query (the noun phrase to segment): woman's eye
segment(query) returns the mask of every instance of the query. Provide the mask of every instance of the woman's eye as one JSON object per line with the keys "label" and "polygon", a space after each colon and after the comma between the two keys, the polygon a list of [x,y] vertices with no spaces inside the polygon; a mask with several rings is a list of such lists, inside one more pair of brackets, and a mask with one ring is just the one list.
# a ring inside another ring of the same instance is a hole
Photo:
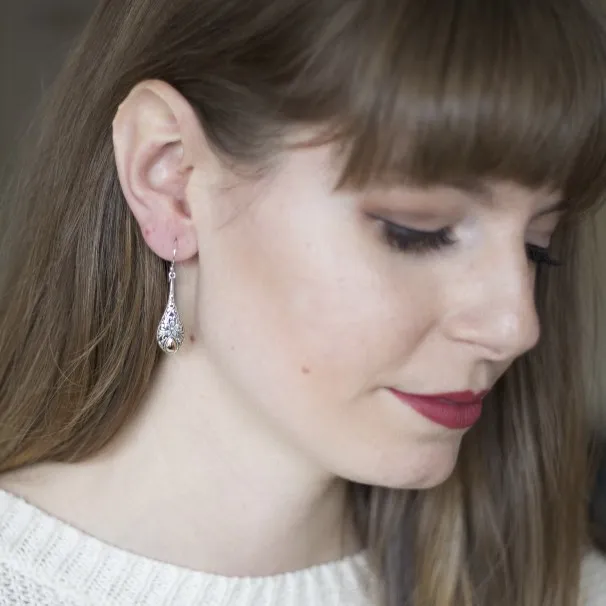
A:
{"label": "woman's eye", "polygon": [[[392,248],[401,252],[425,253],[438,250],[456,243],[451,228],[446,227],[435,231],[423,231],[410,228],[400,225],[379,217],[374,217],[380,222],[384,241]],[[560,266],[561,262],[550,255],[549,249],[528,243],[526,243],[526,253],[529,261],[537,265]]]}
{"label": "woman's eye", "polygon": [[404,252],[424,253],[437,250],[455,243],[450,228],[445,228],[435,231],[422,231],[413,229],[397,224],[391,222],[384,219],[380,219],[382,227],[382,235],[385,242],[391,247],[399,251]]}
{"label": "woman's eye", "polygon": [[549,253],[549,249],[531,244],[526,244],[526,251],[528,259],[533,263],[538,265],[559,266],[562,264],[559,260],[553,258]]}

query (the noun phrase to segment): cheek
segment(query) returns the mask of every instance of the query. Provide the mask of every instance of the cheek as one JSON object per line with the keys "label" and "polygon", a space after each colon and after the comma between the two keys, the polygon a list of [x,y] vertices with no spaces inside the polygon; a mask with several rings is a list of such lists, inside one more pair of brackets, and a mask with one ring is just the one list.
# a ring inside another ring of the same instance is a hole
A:
{"label": "cheek", "polygon": [[369,262],[369,254],[356,238],[339,238],[339,245],[325,246],[324,242],[335,242],[336,238],[317,236],[319,243],[291,233],[284,239],[251,229],[209,255],[209,263],[203,263],[200,327],[208,348],[249,389],[268,397],[272,391],[276,397],[283,397],[284,390],[306,393],[308,401],[347,401],[376,386],[381,375],[394,369],[413,353],[429,322],[427,306],[418,305],[418,292],[423,291],[420,275],[401,282],[401,277],[385,273],[376,261]]}
{"label": "cheek", "polygon": [[360,371],[360,353],[377,349],[377,342],[382,340],[379,318],[390,318],[394,314],[386,297],[382,297],[376,287],[363,287],[364,280],[356,281],[362,288],[354,287],[351,278],[323,269],[306,270],[283,256],[267,255],[260,252],[244,255],[239,260],[232,258],[229,267],[213,276],[205,269],[206,296],[201,299],[200,314],[201,331],[208,346],[214,344],[216,350],[231,354],[245,367],[254,368],[257,379],[263,374],[291,382],[299,377],[306,379],[305,383],[316,382],[322,377],[343,378],[348,373]]}

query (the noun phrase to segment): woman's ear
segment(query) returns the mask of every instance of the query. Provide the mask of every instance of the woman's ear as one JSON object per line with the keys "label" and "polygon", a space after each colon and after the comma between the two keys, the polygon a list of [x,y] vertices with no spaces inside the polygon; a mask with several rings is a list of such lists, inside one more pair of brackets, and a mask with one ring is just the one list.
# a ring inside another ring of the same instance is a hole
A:
{"label": "woman's ear", "polygon": [[187,187],[196,159],[195,143],[191,133],[201,131],[201,127],[191,106],[174,88],[164,82],[151,80],[142,82],[135,87],[120,106],[113,122],[113,141],[118,175],[125,198],[140,227],[146,243],[161,258],[172,260],[174,245],[177,240],[177,261],[183,261],[195,255],[198,249],[197,236],[187,197]]}

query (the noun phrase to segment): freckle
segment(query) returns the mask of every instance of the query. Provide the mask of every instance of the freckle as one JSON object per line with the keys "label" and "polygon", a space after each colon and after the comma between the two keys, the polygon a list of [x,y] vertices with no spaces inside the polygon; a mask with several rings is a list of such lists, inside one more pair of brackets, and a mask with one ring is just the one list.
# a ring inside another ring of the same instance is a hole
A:
{"label": "freckle", "polygon": [[195,343],[196,341],[195,335],[191,333],[190,338],[191,343]]}
{"label": "freckle", "polygon": [[301,369],[302,373],[304,374],[308,374],[310,373],[310,369],[308,367],[304,366]]}

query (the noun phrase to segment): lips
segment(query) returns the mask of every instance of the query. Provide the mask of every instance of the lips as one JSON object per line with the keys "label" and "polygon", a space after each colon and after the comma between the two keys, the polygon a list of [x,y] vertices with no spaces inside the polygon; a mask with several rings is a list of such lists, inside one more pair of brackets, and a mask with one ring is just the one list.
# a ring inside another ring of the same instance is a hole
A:
{"label": "lips", "polygon": [[394,389],[389,389],[401,402],[407,405],[426,418],[449,429],[466,429],[475,424],[480,418],[483,406],[483,398],[487,395],[486,391],[478,393],[470,392],[457,392],[441,394],[423,395],[405,393]]}

